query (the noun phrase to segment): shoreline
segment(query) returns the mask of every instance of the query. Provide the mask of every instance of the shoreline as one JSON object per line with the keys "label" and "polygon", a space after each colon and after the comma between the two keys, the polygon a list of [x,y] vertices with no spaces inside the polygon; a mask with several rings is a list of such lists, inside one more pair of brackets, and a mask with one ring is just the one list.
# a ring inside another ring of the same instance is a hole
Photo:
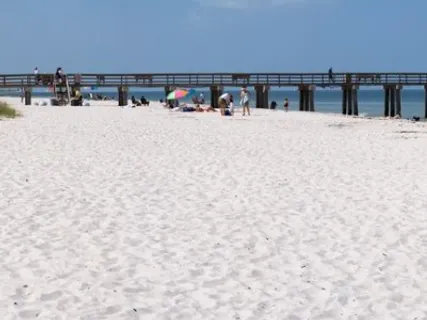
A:
{"label": "shoreline", "polygon": [[[420,117],[420,119],[415,121],[414,118],[405,118],[393,117],[395,118],[380,116],[370,116],[360,112],[359,116],[349,115],[344,115],[339,112],[329,112],[315,111],[311,114],[320,114],[334,117],[338,117],[373,120],[387,120],[417,122],[422,123],[427,122],[427,119]],[[22,103],[20,97],[8,96],[0,96],[0,100],[18,107],[28,108],[40,106],[41,107],[57,107],[50,105],[50,98],[39,98],[33,99],[31,106],[26,106]],[[130,99],[128,100],[129,104],[123,107],[118,106],[118,100],[95,100],[85,99],[83,100],[91,105],[85,106],[80,106],[80,108],[96,107],[107,107],[128,108],[132,105]],[[281,109],[275,109],[277,110],[254,108],[252,106],[251,110],[258,111],[275,113],[275,112],[287,114]],[[160,102],[152,100],[148,100],[152,106],[159,108],[163,106]],[[241,113],[241,106],[237,105],[235,109],[237,113]],[[297,110],[291,110],[287,112],[308,113]],[[146,106],[138,106],[135,108],[149,108]],[[192,103],[185,103],[189,106],[196,106]],[[66,108],[72,106],[63,106],[61,108]],[[41,105],[44,101],[47,105]],[[79,108],[74,106],[71,108]],[[205,106],[209,106],[206,103]]]}

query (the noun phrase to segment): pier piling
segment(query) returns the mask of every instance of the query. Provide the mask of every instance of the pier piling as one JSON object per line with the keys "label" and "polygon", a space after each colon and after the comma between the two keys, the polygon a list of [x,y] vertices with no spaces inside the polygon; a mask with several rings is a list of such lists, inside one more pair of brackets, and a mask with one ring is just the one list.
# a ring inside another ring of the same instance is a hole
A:
{"label": "pier piling", "polygon": [[358,87],[355,85],[350,84],[348,85],[343,85],[342,88],[342,114],[345,115],[353,115],[358,116],[359,112],[358,103]]}
{"label": "pier piling", "polygon": [[218,104],[219,97],[221,96],[223,92],[223,88],[222,86],[214,85],[212,86],[210,86],[211,100],[211,105],[213,108],[217,108],[219,107]]}
{"label": "pier piling", "polygon": [[388,87],[384,87],[384,117],[388,117],[389,115],[389,107],[390,95],[390,91]]}
{"label": "pier piling", "polygon": [[357,116],[359,115],[358,100],[358,92],[357,88],[355,88],[352,90],[353,100],[353,115]]}
{"label": "pier piling", "polygon": [[342,114],[345,115],[347,114],[347,92],[348,92],[346,87],[344,85],[342,88]]}
{"label": "pier piling", "polygon": [[313,85],[300,85],[299,88],[299,111],[307,111],[314,112],[315,110],[314,96],[315,86]]}
{"label": "pier piling", "polygon": [[353,114],[352,110],[353,94],[351,86],[347,88],[347,102],[346,115],[351,115]]}
{"label": "pier piling", "polygon": [[118,102],[119,106],[124,106],[128,105],[128,88],[125,86],[119,86],[118,89]]}
{"label": "pier piling", "polygon": [[396,89],[396,116],[397,114],[400,118],[401,116],[401,88],[399,85]]}
{"label": "pier piling", "polygon": [[269,102],[268,104],[269,94],[268,96],[269,90],[269,86],[263,85],[259,85],[254,87],[255,88],[256,98],[256,108],[265,108],[265,109],[269,108]]}
{"label": "pier piling", "polygon": [[315,99],[314,97],[315,87],[316,86],[312,85],[309,90],[309,110],[310,112],[314,112],[315,110]]}
{"label": "pier piling", "polygon": [[425,97],[424,106],[425,109],[424,112],[425,113],[424,116],[427,120],[427,85],[425,85],[424,88]]}
{"label": "pier piling", "polygon": [[305,91],[302,85],[300,86],[299,87],[299,111],[304,111],[305,105]]}
{"label": "pier piling", "polygon": [[386,85],[388,86],[384,86],[384,117],[393,117],[397,116],[401,117],[401,86],[397,85]]}
{"label": "pier piling", "polygon": [[390,117],[392,117],[393,118],[396,114],[396,90],[394,88],[390,88]]}
{"label": "pier piling", "polygon": [[31,105],[32,93],[32,89],[30,87],[26,87],[24,90],[24,95],[25,105]]}

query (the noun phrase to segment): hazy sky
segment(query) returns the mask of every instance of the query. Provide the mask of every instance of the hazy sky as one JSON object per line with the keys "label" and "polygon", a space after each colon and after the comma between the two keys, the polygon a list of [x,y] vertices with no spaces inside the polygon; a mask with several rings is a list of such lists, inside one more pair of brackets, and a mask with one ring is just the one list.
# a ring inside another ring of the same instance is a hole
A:
{"label": "hazy sky", "polygon": [[426,54],[427,44],[424,38],[427,27],[427,0],[180,0],[75,0],[71,1],[51,0],[8,0],[1,4],[0,18],[0,73],[30,73],[36,65],[44,72],[51,72],[61,65],[66,72],[244,72],[323,72],[332,66],[336,72],[355,71],[402,71],[427,72]]}

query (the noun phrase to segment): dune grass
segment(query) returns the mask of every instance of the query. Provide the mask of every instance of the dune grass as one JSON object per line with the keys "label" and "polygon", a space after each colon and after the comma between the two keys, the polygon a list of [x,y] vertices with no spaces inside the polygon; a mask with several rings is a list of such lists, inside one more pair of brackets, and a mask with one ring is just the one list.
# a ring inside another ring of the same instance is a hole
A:
{"label": "dune grass", "polygon": [[7,103],[0,101],[0,118],[14,118],[19,117],[22,115],[17,110],[7,104]]}

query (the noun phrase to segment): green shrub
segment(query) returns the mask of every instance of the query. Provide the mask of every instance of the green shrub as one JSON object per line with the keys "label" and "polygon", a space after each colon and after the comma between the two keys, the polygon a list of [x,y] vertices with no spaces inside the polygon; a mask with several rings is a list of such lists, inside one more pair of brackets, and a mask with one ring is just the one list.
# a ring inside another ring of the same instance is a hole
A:
{"label": "green shrub", "polygon": [[0,100],[0,118],[4,117],[5,118],[15,118],[21,116],[21,114],[15,109],[7,104],[8,103],[2,102]]}

